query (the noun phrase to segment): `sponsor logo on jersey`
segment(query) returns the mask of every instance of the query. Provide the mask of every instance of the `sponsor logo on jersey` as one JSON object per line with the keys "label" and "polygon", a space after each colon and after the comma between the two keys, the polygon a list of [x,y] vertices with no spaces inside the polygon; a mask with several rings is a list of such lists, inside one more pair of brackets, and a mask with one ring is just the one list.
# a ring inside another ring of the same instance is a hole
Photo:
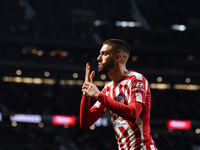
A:
{"label": "sponsor logo on jersey", "polygon": [[140,90],[145,92],[144,88],[145,90],[145,88],[144,84],[141,82],[136,82],[134,85],[134,89],[133,87],[132,91],[140,91]]}
{"label": "sponsor logo on jersey", "polygon": [[122,126],[127,125],[127,122],[125,122],[115,121],[113,124],[114,127],[118,127]]}

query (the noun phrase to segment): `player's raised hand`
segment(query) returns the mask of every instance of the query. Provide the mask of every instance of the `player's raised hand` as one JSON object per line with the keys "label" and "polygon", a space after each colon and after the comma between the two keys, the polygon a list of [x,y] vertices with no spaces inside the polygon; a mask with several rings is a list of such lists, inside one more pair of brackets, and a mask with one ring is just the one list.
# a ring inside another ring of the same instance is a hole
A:
{"label": "player's raised hand", "polygon": [[[85,75],[85,81],[82,87],[82,89],[86,88],[84,86],[84,84],[88,82],[92,83],[93,81],[93,80],[95,73],[93,70],[91,74],[90,72],[90,68],[91,68],[89,64],[89,63],[86,64]],[[87,92],[82,90],[85,95],[89,95],[88,94]]]}
{"label": "player's raised hand", "polygon": [[90,73],[90,68],[91,68],[89,64],[89,63],[86,64],[85,75],[85,82],[91,82],[92,84],[95,73],[93,70],[91,74]]}

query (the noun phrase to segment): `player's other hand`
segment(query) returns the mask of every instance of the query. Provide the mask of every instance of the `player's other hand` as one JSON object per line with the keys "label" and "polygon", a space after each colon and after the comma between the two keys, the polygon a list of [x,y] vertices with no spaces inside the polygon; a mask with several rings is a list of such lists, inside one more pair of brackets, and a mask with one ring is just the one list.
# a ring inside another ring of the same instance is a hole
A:
{"label": "player's other hand", "polygon": [[86,82],[83,84],[82,91],[82,92],[86,92],[87,94],[95,99],[97,98],[100,92],[96,85],[90,82]]}

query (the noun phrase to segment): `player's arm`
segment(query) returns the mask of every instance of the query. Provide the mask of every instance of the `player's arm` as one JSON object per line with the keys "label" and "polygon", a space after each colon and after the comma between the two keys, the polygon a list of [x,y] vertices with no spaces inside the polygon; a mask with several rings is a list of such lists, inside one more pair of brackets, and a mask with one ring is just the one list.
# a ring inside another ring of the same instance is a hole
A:
{"label": "player's arm", "polygon": [[131,102],[127,105],[121,103],[117,101],[116,101],[109,96],[104,95],[106,94],[100,93],[97,98],[99,102],[100,101],[103,105],[105,105],[106,108],[118,115],[125,119],[130,121],[133,122],[137,121],[138,118],[142,110],[142,105],[143,107],[142,103],[134,101],[135,100],[131,99]]}
{"label": "player's arm", "polygon": [[[99,103],[100,102],[95,103],[92,108],[90,108],[91,102],[90,97],[86,91],[83,91],[82,100],[81,99],[80,110],[80,124],[81,128],[88,128],[100,118],[104,113],[103,108],[102,110],[102,106],[101,104],[101,108]],[[92,80],[95,74],[94,70],[90,75],[90,66],[87,62],[85,76],[85,82],[92,83]]]}
{"label": "player's arm", "polygon": [[105,112],[105,108],[103,108],[104,106],[98,102],[97,102],[90,108],[91,103],[90,96],[87,96],[84,94],[83,93],[80,107],[80,124],[81,128],[85,129],[88,128],[96,122]]}

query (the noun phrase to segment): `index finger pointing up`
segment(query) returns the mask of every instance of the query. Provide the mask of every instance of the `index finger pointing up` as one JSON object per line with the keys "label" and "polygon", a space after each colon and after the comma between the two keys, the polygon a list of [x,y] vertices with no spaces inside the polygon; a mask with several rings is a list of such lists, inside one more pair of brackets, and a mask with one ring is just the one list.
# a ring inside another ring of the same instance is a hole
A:
{"label": "index finger pointing up", "polygon": [[86,64],[85,75],[85,82],[90,82],[90,67],[89,63]]}

